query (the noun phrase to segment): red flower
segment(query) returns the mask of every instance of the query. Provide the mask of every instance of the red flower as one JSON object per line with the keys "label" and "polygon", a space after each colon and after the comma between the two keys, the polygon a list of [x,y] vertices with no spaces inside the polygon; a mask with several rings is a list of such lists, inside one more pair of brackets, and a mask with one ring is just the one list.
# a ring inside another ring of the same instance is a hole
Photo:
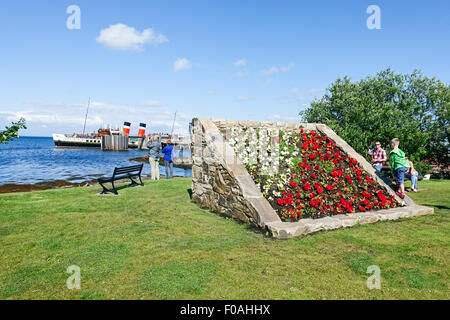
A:
{"label": "red flower", "polygon": [[295,188],[296,186],[297,188],[297,183],[293,181],[290,182],[291,187]]}
{"label": "red flower", "polygon": [[386,197],[383,193],[383,191],[379,191],[377,195],[379,200],[383,203],[386,202]]}
{"label": "red flower", "polygon": [[349,184],[353,184],[351,183],[353,182],[350,176],[348,175],[346,175],[346,179]]}
{"label": "red flower", "polygon": [[362,206],[360,206],[359,209],[361,211],[365,211],[365,208]]}
{"label": "red flower", "polygon": [[277,201],[278,205],[283,205],[284,204],[284,200],[280,198],[278,198]]}
{"label": "red flower", "polygon": [[306,191],[309,191],[311,188],[311,186],[308,182],[303,185],[303,189]]}
{"label": "red flower", "polygon": [[371,194],[367,192],[363,192],[363,196],[366,198],[370,198],[371,196]]}
{"label": "red flower", "polygon": [[313,160],[314,159],[316,158],[316,155],[312,153],[309,155],[309,159]]}

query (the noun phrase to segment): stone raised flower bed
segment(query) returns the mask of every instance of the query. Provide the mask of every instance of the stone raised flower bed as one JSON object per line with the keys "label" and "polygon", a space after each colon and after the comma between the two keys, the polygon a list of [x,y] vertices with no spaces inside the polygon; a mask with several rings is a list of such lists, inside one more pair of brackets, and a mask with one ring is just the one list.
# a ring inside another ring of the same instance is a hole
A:
{"label": "stone raised flower bed", "polygon": [[399,199],[389,185],[389,180],[382,176],[377,176],[369,163],[357,153],[328,127],[322,124],[242,121],[218,119],[197,119],[193,120],[193,136],[192,199],[203,207],[219,213],[257,226],[269,232],[275,237],[284,238],[319,231],[351,226],[357,223],[366,223],[432,213],[432,208],[418,206],[408,197],[403,200]]}

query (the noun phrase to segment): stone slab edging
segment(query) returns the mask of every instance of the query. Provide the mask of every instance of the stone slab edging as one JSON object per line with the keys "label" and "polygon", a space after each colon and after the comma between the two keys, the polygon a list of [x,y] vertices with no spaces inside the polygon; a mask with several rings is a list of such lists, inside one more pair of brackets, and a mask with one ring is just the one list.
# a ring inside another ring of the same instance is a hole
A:
{"label": "stone slab edging", "polygon": [[[377,175],[375,170],[367,160],[359,154],[330,128],[324,124],[258,121],[247,121],[220,119],[195,118],[201,126],[206,144],[212,146],[214,150],[214,159],[220,163],[223,167],[237,183],[242,192],[244,199],[256,214],[255,219],[259,227],[269,230],[274,238],[285,239],[308,234],[324,230],[331,230],[344,227],[348,227],[358,224],[364,224],[430,214],[434,212],[433,208],[416,205],[413,200],[406,196],[403,202],[392,189],[388,179]],[[374,211],[338,215],[316,219],[308,218],[302,219],[296,222],[283,222],[256,185],[245,167],[238,158],[233,147],[226,140],[219,128],[224,129],[239,125],[249,127],[261,127],[285,130],[298,130],[303,128],[308,131],[313,130],[319,131],[335,142],[336,146],[343,150],[349,156],[356,159],[363,169],[401,203],[406,206]],[[195,163],[201,159],[194,159]]]}
{"label": "stone slab edging", "polygon": [[324,230],[332,230],[345,227],[349,227],[360,224],[374,223],[380,221],[396,220],[402,218],[409,218],[409,217],[426,215],[434,213],[434,209],[429,207],[416,205],[412,206],[407,206],[374,211],[353,213],[349,214],[338,215],[316,219],[308,218],[302,219],[296,222],[271,222],[266,225],[271,232],[273,237],[281,239],[285,239],[313,233]]}

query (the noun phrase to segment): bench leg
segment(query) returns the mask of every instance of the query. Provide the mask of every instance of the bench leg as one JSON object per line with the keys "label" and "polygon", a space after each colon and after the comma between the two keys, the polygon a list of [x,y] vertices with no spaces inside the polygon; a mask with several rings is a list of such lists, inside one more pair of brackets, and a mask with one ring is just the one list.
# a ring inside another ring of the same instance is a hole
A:
{"label": "bench leg", "polygon": [[131,177],[128,178],[132,181],[131,182],[130,186],[134,186],[139,184]]}
{"label": "bench leg", "polygon": [[142,180],[140,175],[138,176],[139,178],[141,187],[142,186],[144,186],[144,184]]}
{"label": "bench leg", "polygon": [[105,194],[110,191],[110,190],[105,187],[100,181],[99,183],[102,187],[103,189],[101,193],[101,194]]}
{"label": "bench leg", "polygon": [[116,195],[118,195],[118,193],[114,185],[114,182],[110,182],[112,183],[112,189],[109,189],[104,186],[103,183],[99,182],[99,183],[102,187],[103,189],[101,193],[99,194],[107,194],[108,192],[112,192]]}
{"label": "bench leg", "polygon": [[114,181],[110,182],[112,183],[112,188],[114,189],[110,190],[116,195],[118,195],[118,193],[114,185]]}

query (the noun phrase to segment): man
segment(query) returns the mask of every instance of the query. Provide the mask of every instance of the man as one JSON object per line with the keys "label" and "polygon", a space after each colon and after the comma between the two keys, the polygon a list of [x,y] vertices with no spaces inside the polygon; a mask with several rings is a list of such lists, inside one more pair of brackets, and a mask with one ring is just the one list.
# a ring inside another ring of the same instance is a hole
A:
{"label": "man", "polygon": [[151,141],[147,142],[147,146],[149,150],[148,154],[149,158],[149,162],[151,169],[151,180],[160,180],[159,163],[161,147],[161,143],[158,135],[155,135],[151,137]]}
{"label": "man", "polygon": [[174,148],[173,148],[171,140],[168,140],[167,145],[163,148],[162,152],[164,155],[164,160],[166,176],[166,179],[171,179],[173,176],[173,158],[172,160],[173,154]]}
{"label": "man", "polygon": [[375,144],[376,146],[375,150],[370,150],[368,154],[372,156],[372,165],[375,169],[376,171],[381,172],[382,168],[384,164],[387,160],[387,155],[385,150],[381,148],[381,144],[378,140]]}

